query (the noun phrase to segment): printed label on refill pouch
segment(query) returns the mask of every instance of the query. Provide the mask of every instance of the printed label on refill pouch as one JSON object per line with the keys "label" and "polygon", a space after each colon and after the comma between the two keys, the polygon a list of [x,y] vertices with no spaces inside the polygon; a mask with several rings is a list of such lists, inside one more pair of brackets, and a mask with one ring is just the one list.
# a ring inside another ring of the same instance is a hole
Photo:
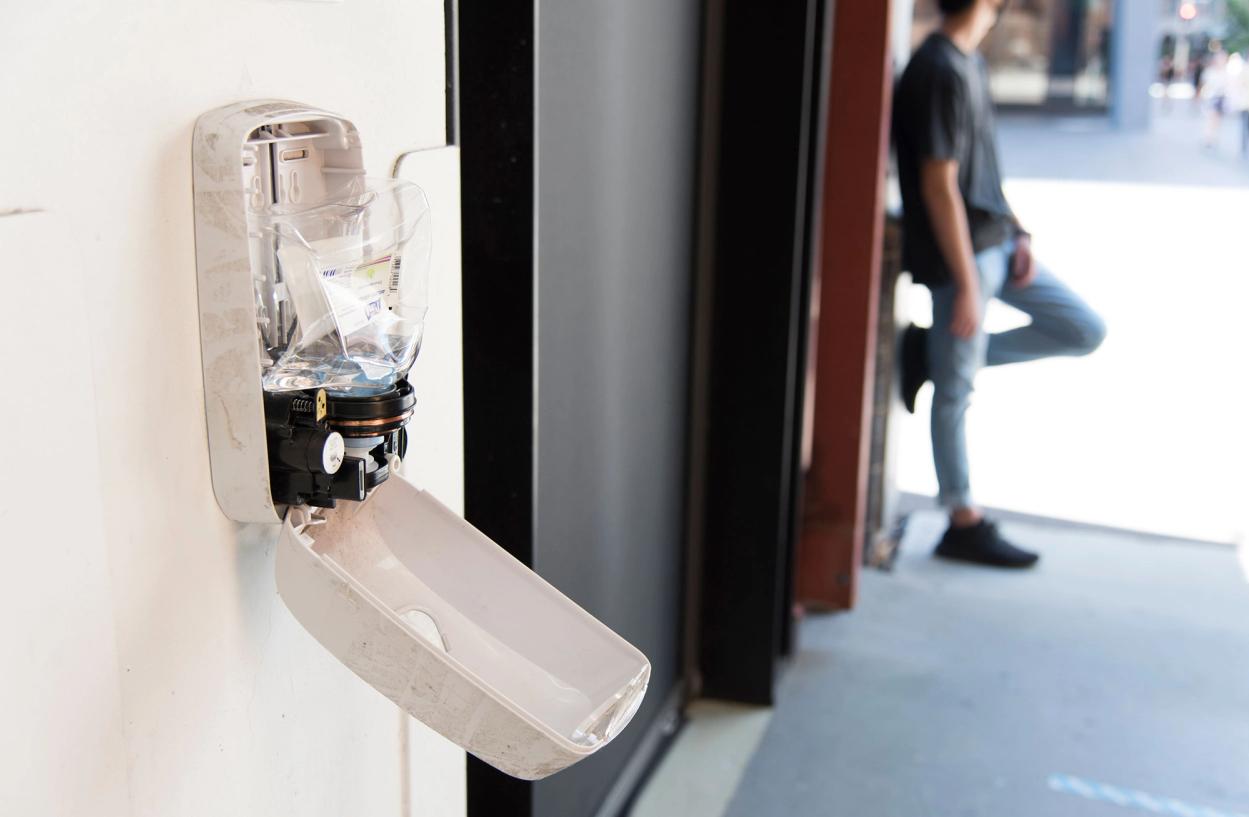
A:
{"label": "printed label on refill pouch", "polygon": [[323,287],[331,306],[340,334],[344,337],[364,327],[380,312],[391,309],[398,301],[398,287],[400,276],[401,258],[397,255],[388,254],[356,265],[322,269],[320,273]]}

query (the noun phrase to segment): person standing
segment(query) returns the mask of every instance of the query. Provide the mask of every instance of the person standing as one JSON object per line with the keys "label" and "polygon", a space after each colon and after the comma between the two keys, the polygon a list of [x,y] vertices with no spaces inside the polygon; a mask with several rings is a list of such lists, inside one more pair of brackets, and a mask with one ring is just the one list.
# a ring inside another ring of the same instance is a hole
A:
{"label": "person standing", "polygon": [[[1006,0],[938,0],[943,23],[915,52],[895,90],[893,132],[903,203],[903,263],[915,280],[930,287],[934,317],[931,330],[909,327],[903,339],[902,382],[904,402],[913,413],[916,393],[929,379],[935,385],[930,429],[941,504],[949,513],[949,524],[935,551],[936,556],[1004,567],[1027,567],[1038,561],[1038,555],[1009,543],[973,501],[965,437],[965,418],[977,373],[982,367],[1023,362],[1058,355],[1085,355],[1099,347],[1106,333],[1103,321],[1083,300],[1032,257],[1030,236],[1020,225],[1002,190],[995,124],[985,62],[976,49],[996,23]],[[990,336],[983,330],[984,309],[995,297],[1031,316],[1030,325]]]}
{"label": "person standing", "polygon": [[1242,158],[1249,158],[1249,64],[1242,53],[1238,53],[1229,58],[1228,79],[1229,85],[1228,102],[1231,109],[1237,112],[1240,123],[1240,153]]}
{"label": "person standing", "polygon": [[1171,91],[1171,87],[1175,80],[1176,72],[1173,55],[1168,54],[1163,56],[1160,63],[1159,80],[1162,87],[1162,107],[1164,111],[1169,111],[1170,107]]}
{"label": "person standing", "polygon": [[1196,111],[1200,109],[1202,102],[1203,79],[1206,68],[1206,58],[1202,55],[1198,54],[1192,61],[1192,68],[1193,102]]}
{"label": "person standing", "polygon": [[1222,127],[1222,123],[1227,107],[1228,85],[1228,56],[1217,44],[1203,75],[1199,94],[1207,106],[1207,118],[1204,145],[1207,149],[1213,149],[1217,146]]}

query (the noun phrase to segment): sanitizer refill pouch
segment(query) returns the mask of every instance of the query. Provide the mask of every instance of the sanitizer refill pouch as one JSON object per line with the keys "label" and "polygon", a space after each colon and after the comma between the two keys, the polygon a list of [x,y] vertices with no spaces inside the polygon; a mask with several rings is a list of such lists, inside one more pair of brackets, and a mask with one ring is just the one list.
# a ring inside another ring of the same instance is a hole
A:
{"label": "sanitizer refill pouch", "polygon": [[264,271],[256,280],[261,314],[257,316],[263,336],[276,340],[263,356],[268,364],[263,388],[269,392],[321,388],[347,393],[368,393],[390,387],[409,370],[419,350],[427,302],[427,284],[431,242],[431,222],[428,204],[420,188],[404,181],[358,177],[333,199],[304,207],[278,206],[249,216],[257,253],[272,263],[253,266]]}

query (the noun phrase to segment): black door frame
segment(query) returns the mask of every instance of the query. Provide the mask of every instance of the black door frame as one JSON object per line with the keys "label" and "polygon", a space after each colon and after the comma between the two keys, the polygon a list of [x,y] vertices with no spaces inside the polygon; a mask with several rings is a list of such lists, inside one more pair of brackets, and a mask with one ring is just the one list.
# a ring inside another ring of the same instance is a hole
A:
{"label": "black door frame", "polygon": [[[819,196],[824,68],[832,0],[812,0],[769,7],[738,0],[704,0],[698,211],[692,268],[685,620],[671,624],[681,630],[686,693],[769,705],[774,700],[776,659],[792,647],[792,564],[798,506],[803,394],[812,258],[811,226]],[[461,147],[466,518],[527,565],[534,564],[534,266],[536,77],[535,0],[488,6],[448,1],[448,139]],[[513,779],[470,757],[467,772],[468,817],[533,817],[533,783]],[[629,786],[639,784],[654,755],[631,763]],[[647,740],[646,754],[658,755],[663,743]]]}
{"label": "black door frame", "polygon": [[[534,367],[531,343],[534,329],[533,288],[535,195],[534,184],[535,58],[533,1],[520,0],[497,4],[467,3],[454,10],[448,27],[457,38],[455,75],[461,156],[462,301],[466,519],[531,568],[534,554],[533,477]],[[506,775],[469,755],[467,769],[467,812],[470,817],[532,817],[532,784]]]}
{"label": "black door frame", "polygon": [[[449,89],[448,130],[455,128],[461,151],[461,200],[465,433],[465,517],[527,566],[535,567],[535,406],[534,319],[536,183],[535,150],[537,58],[535,32],[537,0],[521,0],[497,6],[466,4],[455,8],[455,0],[447,0],[449,77],[456,77]],[[651,724],[631,727],[647,729],[598,810],[603,817],[626,813],[638,786],[675,732],[683,699],[677,694],[668,697]],[[506,776],[470,755],[467,767],[467,814],[471,817],[532,817],[535,812],[535,784]],[[651,695],[664,695],[669,690],[651,689]]]}
{"label": "black door frame", "polygon": [[704,145],[704,162],[714,179],[704,185],[703,223],[712,233],[701,240],[695,346],[710,371],[692,403],[704,413],[692,422],[701,452],[692,488],[702,520],[692,528],[693,570],[697,571],[686,631],[693,635],[686,661],[697,673],[696,691],[703,696],[764,705],[774,703],[777,661],[793,649],[792,582],[801,490],[801,447],[814,242],[813,219],[818,209],[826,70],[832,0],[767,5],[740,0],[716,0],[721,14],[713,145]]}

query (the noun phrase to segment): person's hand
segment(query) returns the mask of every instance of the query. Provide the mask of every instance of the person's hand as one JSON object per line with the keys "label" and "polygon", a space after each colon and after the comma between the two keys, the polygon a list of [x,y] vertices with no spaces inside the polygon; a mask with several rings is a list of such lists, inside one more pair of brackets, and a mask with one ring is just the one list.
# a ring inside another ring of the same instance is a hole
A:
{"label": "person's hand", "polygon": [[1037,266],[1031,250],[1030,237],[1025,234],[1018,237],[1014,253],[1012,257],[1010,274],[1013,286],[1020,288],[1028,287],[1036,277]]}
{"label": "person's hand", "polygon": [[981,325],[981,308],[978,290],[971,288],[960,288],[955,298],[950,326],[950,332],[957,337],[965,339],[970,338],[974,335]]}

